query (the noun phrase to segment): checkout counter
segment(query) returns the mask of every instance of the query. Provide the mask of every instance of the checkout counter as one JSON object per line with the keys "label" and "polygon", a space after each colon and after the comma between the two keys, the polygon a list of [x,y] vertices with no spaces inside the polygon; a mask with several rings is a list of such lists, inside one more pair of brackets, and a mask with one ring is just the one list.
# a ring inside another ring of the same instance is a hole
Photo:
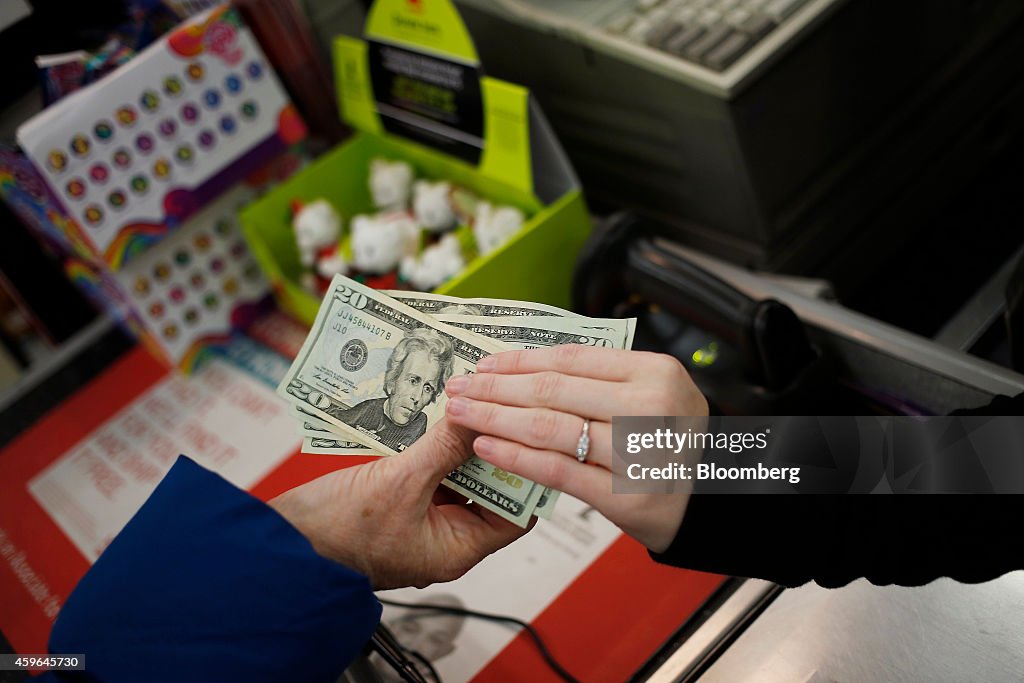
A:
{"label": "checkout counter", "polygon": [[[643,222],[621,216],[606,227],[603,240],[592,244],[575,283],[578,308],[593,315],[636,306],[641,296],[644,337],[638,336],[638,344],[671,352],[686,364],[700,386],[726,413],[771,414],[775,409],[804,414],[945,414],[957,408],[984,406],[996,395],[1016,395],[1024,391],[1024,375],[968,352],[983,350],[1001,362],[1009,362],[1005,339],[1006,289],[1022,252],[1015,250],[942,326],[931,340],[843,307],[833,300],[827,282],[752,272],[677,244]],[[1024,671],[1024,570],[975,586],[941,578],[923,587],[875,586],[862,579],[835,590],[812,584],[786,590],[764,581],[748,578],[723,589],[711,608],[694,615],[675,642],[667,644],[633,680],[666,683],[671,681],[852,682],[887,680],[942,681],[1019,681]],[[765,301],[778,302],[793,312],[800,325],[781,315],[774,331],[756,323],[765,321]],[[765,350],[790,347],[789,354],[764,355]],[[791,350],[794,345],[810,348],[809,354]],[[603,281],[596,273],[616,273]],[[710,349],[718,358],[705,362]],[[781,358],[777,367],[764,366]]]}
{"label": "checkout counter", "polygon": [[[941,580],[920,588],[876,587],[861,580],[839,589],[824,589],[812,584],[786,590],[762,580],[731,579],[660,567],[650,581],[671,588],[662,605],[654,593],[639,607],[635,595],[621,589],[622,571],[642,573],[655,566],[626,539],[617,541],[534,621],[550,638],[549,645],[583,681],[735,681],[1018,680],[1024,664],[1024,572],[1016,572],[979,586]],[[1024,393],[1024,375],[845,308],[828,299],[824,282],[755,273],[682,246],[640,221],[621,216],[606,222],[579,260],[574,294],[576,308],[591,315],[627,313],[641,316],[637,345],[673,353],[688,365],[701,387],[726,413],[779,414],[824,407],[846,414],[943,414],[955,408],[982,405],[996,395]],[[127,364],[134,377],[165,374],[106,319],[100,319],[0,399],[0,469],[13,461],[11,446],[30,423],[47,428],[55,412],[96,396],[112,366]],[[586,668],[587,646],[594,638],[588,610],[615,625],[614,641],[630,650],[610,667]],[[506,652],[538,660],[527,668],[530,680],[556,680],[521,635],[474,680],[513,680]],[[943,331],[947,340],[970,319],[1002,324],[983,288]],[[320,473],[321,463],[305,470],[292,459],[286,480],[292,485]],[[20,674],[6,673],[0,681],[15,681]],[[1010,269],[1002,268],[993,277],[1006,277]],[[698,352],[714,353],[713,363]],[[611,280],[596,273],[615,273]]]}
{"label": "checkout counter", "polygon": [[[999,338],[1006,301],[1003,293],[1023,253],[1019,238],[981,280],[964,286],[974,293],[941,314],[943,325],[931,333],[897,319],[882,320],[870,304],[855,311],[834,301],[829,281],[756,272],[708,255],[737,253],[708,238],[702,252],[678,243],[675,233],[626,214],[609,219],[580,256],[574,286],[574,308],[590,316],[635,315],[640,319],[635,347],[669,352],[682,360],[708,397],[726,414],[896,414],[938,415],[1024,392],[1024,376],[1008,367],[1007,343]],[[634,542],[612,538],[604,551],[531,621],[566,667],[583,681],[668,681],[854,683],[884,680],[1017,681],[1024,679],[1024,570],[977,586],[941,580],[920,588],[875,587],[862,580],[835,590],[810,584],[786,590],[765,581],[728,578],[655,566]],[[89,564],[28,495],[26,483],[104,421],[168,376],[167,371],[120,332],[108,318],[100,318],[0,396],[0,527],[16,525],[22,535],[33,535],[32,519],[41,519],[39,543],[54,546],[52,584],[68,591]],[[778,212],[842,230],[805,233],[825,236],[833,253],[855,229],[841,208],[857,204],[862,222],[883,227],[858,235],[857,252],[876,251],[878,230],[923,213],[857,203],[860,185],[852,181],[826,204],[840,216]],[[474,676],[479,681],[557,681],[522,633]],[[339,466],[326,457],[291,455],[280,461],[267,479],[254,476],[254,493],[267,497]],[[46,623],[39,614],[14,619],[0,612],[0,652],[25,651],[20,643],[44,641]],[[899,268],[872,260],[869,274],[840,252],[832,264],[856,284],[868,279],[894,281]],[[941,173],[922,174],[912,196],[931,199],[959,180],[952,157]],[[819,253],[819,245],[802,242],[791,250],[753,261],[772,265]],[[359,3],[309,1],[312,10],[356,13]],[[602,53],[569,45],[587,66],[606,66]],[[1002,59],[1009,50],[999,43],[989,56],[1015,75],[1018,62]],[[947,283],[956,273],[932,272],[919,276],[924,283]],[[634,83],[633,61],[623,62],[623,82]],[[0,683],[22,680],[24,674],[0,671]],[[774,181],[775,168],[767,163],[758,182]],[[75,409],[81,420],[61,424],[58,416]],[[774,245],[770,240],[745,236],[758,243],[744,254]],[[328,36],[338,33],[331,21],[315,21]],[[115,407],[102,404],[117,393],[129,394]],[[551,61],[537,58],[541,68],[554,79]],[[903,302],[896,308],[933,305],[934,301]],[[777,216],[765,214],[763,225],[782,226]],[[631,175],[631,166],[617,165],[608,172]],[[671,206],[647,213],[650,219],[677,209]],[[620,189],[617,176],[597,187]],[[515,60],[504,68],[527,66],[531,60]],[[7,568],[0,564],[0,580],[11,581]],[[902,128],[883,133],[903,140]],[[1020,99],[1016,85],[1005,99]],[[492,20],[469,9],[469,18]],[[690,243],[704,233],[693,228]]]}

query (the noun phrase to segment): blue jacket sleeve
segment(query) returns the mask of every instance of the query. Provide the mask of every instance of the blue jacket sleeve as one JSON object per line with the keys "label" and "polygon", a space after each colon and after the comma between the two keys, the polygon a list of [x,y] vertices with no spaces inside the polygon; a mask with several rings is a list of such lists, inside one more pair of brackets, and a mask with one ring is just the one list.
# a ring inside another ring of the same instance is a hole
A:
{"label": "blue jacket sleeve", "polygon": [[84,653],[87,671],[43,676],[42,681],[164,682],[197,681],[301,681],[333,683],[371,637],[382,612],[366,577],[317,554],[307,539],[273,509],[182,456],[143,506],[76,586],[57,618],[49,644],[51,653]]}

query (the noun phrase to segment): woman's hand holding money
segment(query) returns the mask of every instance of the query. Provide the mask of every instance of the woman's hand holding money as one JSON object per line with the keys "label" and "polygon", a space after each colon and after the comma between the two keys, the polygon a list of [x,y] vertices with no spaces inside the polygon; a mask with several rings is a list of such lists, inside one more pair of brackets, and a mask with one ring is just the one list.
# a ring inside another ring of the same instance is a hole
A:
{"label": "woman's hand holding money", "polygon": [[465,499],[448,490],[437,488],[442,480],[471,454],[472,433],[443,419],[401,454],[334,472],[289,491],[270,501],[271,505],[309,539],[318,553],[367,575],[376,590],[455,580],[492,552],[501,548],[527,532],[477,505],[466,505]]}
{"label": "woman's hand holding money", "polygon": [[668,547],[679,528],[689,495],[683,486],[674,494],[614,494],[612,488],[612,417],[633,415],[708,416],[707,402],[679,361],[667,355],[573,345],[495,354],[478,362],[476,374],[451,378],[446,386],[448,420],[480,433],[472,445],[479,457],[495,466],[583,500],[650,549],[658,553]]}

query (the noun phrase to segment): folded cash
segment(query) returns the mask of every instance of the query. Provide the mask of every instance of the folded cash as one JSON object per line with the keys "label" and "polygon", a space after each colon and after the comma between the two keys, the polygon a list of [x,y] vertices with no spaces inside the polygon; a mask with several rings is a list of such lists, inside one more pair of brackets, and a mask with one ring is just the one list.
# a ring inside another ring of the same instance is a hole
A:
{"label": "folded cash", "polygon": [[[482,335],[499,342],[510,349],[522,350],[568,344],[577,344],[624,349],[631,348],[635,330],[636,319],[598,319],[579,316],[567,317],[538,316],[517,314],[513,317],[499,319],[464,315],[439,314],[434,317],[443,322]],[[560,492],[545,489],[533,513],[540,518],[549,519]]]}
{"label": "folded cash", "polygon": [[[303,439],[302,452],[341,455],[395,455],[410,446],[444,415],[444,384],[451,375],[472,373],[479,358],[501,351],[575,343],[630,349],[635,329],[635,319],[592,319],[545,304],[495,299],[466,299],[416,292],[374,290],[343,276],[334,277],[310,333],[277,391],[290,402]],[[549,518],[559,493],[519,477],[510,477],[474,455],[442,483],[519,526],[526,526],[531,515]]]}
{"label": "folded cash", "polygon": [[385,293],[399,301],[422,312],[434,315],[449,314],[504,318],[520,316],[583,317],[573,312],[545,304],[512,300],[481,298],[461,298],[444,295],[410,291],[390,290]]}
{"label": "folded cash", "polygon": [[371,448],[358,442],[345,440],[332,431],[333,425],[310,414],[300,406],[293,403],[291,413],[299,422],[297,431],[303,438],[302,452],[314,454],[348,455],[359,456],[374,456],[379,454]]}

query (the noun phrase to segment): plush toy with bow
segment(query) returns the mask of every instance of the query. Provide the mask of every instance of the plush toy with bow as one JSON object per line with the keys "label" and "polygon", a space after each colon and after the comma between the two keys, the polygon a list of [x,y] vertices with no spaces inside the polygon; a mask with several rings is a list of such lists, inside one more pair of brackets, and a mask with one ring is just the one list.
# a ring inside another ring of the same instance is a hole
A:
{"label": "plush toy with bow", "polygon": [[406,212],[388,212],[372,216],[364,215],[357,216],[352,220],[351,231],[352,266],[365,274],[379,275],[395,270],[403,258],[415,252],[419,244],[419,232],[414,222]]}
{"label": "plush toy with bow", "polygon": [[321,295],[325,292],[333,276],[347,271],[347,265],[340,252],[339,243],[342,219],[328,201],[320,199],[304,205],[297,201],[292,203],[293,219],[292,223],[301,264],[307,269],[302,276],[301,283],[308,291]]}
{"label": "plush toy with bow", "polygon": [[439,234],[454,229],[458,224],[458,219],[451,199],[452,191],[452,185],[445,181],[432,182],[418,179],[413,185],[413,212],[416,220],[420,227],[432,234]]}
{"label": "plush toy with bow", "polygon": [[506,242],[521,229],[525,219],[523,213],[517,208],[506,206],[500,206],[496,207],[485,201],[480,201],[476,208],[476,215],[472,228],[478,251],[481,256],[488,254],[494,251]]}
{"label": "plush toy with bow", "polygon": [[407,163],[399,161],[390,161],[378,158],[371,161],[369,184],[372,198],[375,206],[382,211],[407,210],[414,176],[412,167]]}
{"label": "plush toy with bow", "polygon": [[407,256],[401,261],[399,275],[415,288],[422,291],[430,291],[460,272],[466,264],[458,237],[453,232],[445,235],[436,243],[428,247],[419,256]]}

